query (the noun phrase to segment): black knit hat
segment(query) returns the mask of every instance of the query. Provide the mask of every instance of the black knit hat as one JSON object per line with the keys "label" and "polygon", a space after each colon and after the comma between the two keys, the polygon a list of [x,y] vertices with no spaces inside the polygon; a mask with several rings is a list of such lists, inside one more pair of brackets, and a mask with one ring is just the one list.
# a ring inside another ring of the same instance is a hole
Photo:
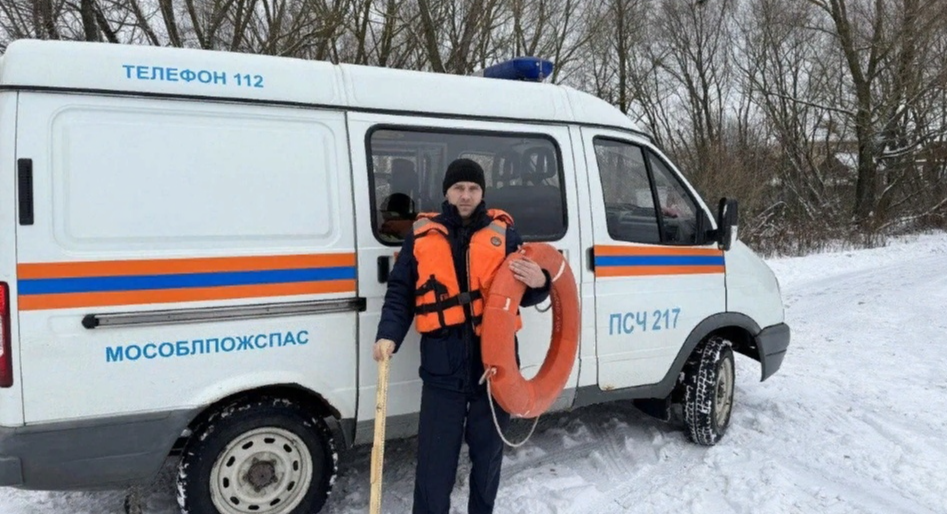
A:
{"label": "black knit hat", "polygon": [[450,163],[445,174],[443,185],[443,193],[446,195],[447,190],[456,183],[464,181],[477,183],[481,188],[485,190],[485,183],[484,172],[481,166],[476,162],[470,159],[465,158],[457,159]]}

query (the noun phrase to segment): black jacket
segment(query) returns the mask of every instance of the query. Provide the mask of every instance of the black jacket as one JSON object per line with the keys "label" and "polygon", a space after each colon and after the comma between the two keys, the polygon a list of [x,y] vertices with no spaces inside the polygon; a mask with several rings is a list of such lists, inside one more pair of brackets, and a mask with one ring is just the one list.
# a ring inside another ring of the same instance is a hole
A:
{"label": "black jacket", "polygon": [[[422,335],[420,376],[427,384],[462,392],[473,392],[482,388],[478,382],[484,371],[480,350],[480,340],[469,321],[464,324],[441,329],[431,333]],[[384,338],[394,341],[396,353],[414,320],[415,290],[417,279],[417,263],[414,256],[414,233],[409,233],[406,237],[388,280],[388,287],[375,340]],[[471,222],[464,227],[458,209],[445,201],[442,205],[442,212],[433,220],[447,227],[455,270],[462,293],[466,290],[468,282],[466,272],[465,256],[472,235],[479,230],[488,226],[491,221],[483,201],[471,216]],[[522,307],[537,305],[548,297],[550,279],[546,272],[546,284],[540,289],[527,288],[521,302]],[[511,225],[506,231],[506,255],[516,251],[522,243],[522,239]]]}

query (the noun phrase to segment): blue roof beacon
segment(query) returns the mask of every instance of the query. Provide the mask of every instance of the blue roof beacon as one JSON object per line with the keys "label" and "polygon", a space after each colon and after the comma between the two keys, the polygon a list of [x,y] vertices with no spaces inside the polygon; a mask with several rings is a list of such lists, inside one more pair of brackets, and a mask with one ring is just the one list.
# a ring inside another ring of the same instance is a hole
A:
{"label": "blue roof beacon", "polygon": [[552,62],[536,57],[518,57],[513,59],[493,65],[482,70],[482,76],[487,78],[539,82],[543,81],[552,74],[554,66]]}

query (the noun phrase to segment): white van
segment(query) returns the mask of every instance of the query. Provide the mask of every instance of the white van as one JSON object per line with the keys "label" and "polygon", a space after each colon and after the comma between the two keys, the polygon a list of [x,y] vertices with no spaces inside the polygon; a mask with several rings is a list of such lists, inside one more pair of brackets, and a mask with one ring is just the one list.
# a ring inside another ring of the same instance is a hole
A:
{"label": "white van", "polygon": [[[695,443],[714,445],[727,429],[734,392],[733,350],[760,361],[764,380],[778,370],[790,340],[777,281],[764,262],[735,238],[736,201],[722,201],[711,209],[642,131],[606,102],[567,87],[526,80],[453,76],[233,53],[91,43],[16,41],[0,59],[0,279],[3,338],[0,354],[0,485],[34,489],[77,489],[124,486],[151,480],[169,455],[181,455],[181,508],[191,512],[317,512],[324,503],[335,469],[335,448],[372,442],[377,365],[370,356],[392,259],[414,213],[439,209],[445,165],[458,156],[475,159],[486,169],[486,202],[511,214],[524,240],[549,242],[568,256],[581,296],[581,341],[573,371],[554,411],[623,398],[666,420],[670,404],[682,404],[687,429]],[[413,333],[392,362],[387,421],[389,439],[414,434],[420,401],[418,335]],[[523,374],[535,375],[549,345],[551,314],[541,305],[523,311],[525,329],[519,334]],[[500,77],[535,79],[536,63],[526,59],[503,68]]]}

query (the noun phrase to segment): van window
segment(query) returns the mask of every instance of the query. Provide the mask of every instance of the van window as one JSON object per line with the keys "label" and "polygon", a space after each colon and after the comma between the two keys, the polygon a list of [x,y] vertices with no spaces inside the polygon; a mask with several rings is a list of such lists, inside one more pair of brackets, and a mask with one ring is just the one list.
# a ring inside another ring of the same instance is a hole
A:
{"label": "van window", "polygon": [[336,150],[340,127],[344,127],[340,113],[242,106],[202,105],[191,102],[124,101],[119,103],[91,100],[64,108],[51,119],[51,161],[56,239],[68,251],[93,251],[141,249],[158,252],[219,248],[314,248],[331,244],[341,235],[341,205],[345,205],[335,172],[340,166]]}
{"label": "van window", "polygon": [[615,240],[642,243],[661,243],[659,227],[642,147],[623,142],[600,138],[594,138],[594,147],[601,180],[606,212],[606,224],[609,235]]}
{"label": "van window", "polygon": [[516,229],[525,241],[550,241],[559,239],[565,234],[567,223],[560,154],[559,149],[552,137],[541,135],[385,127],[373,130],[368,135],[369,171],[372,188],[373,229],[379,241],[392,245],[400,245],[419,212],[440,212],[444,197],[442,189],[443,176],[449,163],[458,158],[471,158],[484,168],[486,187],[484,198],[489,208],[503,209],[513,217]]}
{"label": "van window", "polygon": [[653,153],[648,152],[656,190],[660,205],[665,238],[665,242],[670,244],[689,245],[696,245],[698,235],[696,214],[698,210],[696,205],[683,186],[663,161]]}

